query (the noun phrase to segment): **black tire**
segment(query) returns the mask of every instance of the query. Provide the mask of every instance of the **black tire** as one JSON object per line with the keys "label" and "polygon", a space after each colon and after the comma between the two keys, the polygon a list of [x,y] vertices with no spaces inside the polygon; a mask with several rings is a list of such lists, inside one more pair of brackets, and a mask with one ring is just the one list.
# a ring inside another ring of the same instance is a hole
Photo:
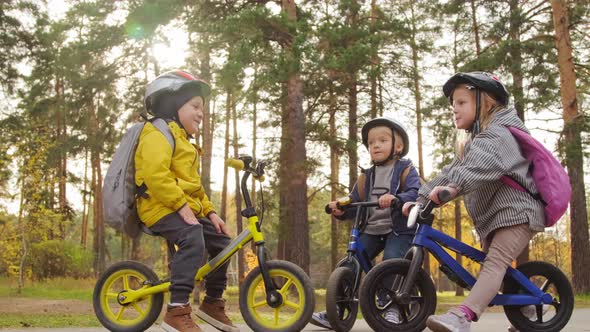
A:
{"label": "black tire", "polygon": [[[411,303],[407,305],[397,305],[392,295],[396,291],[391,289],[394,280],[399,281],[406,277],[411,261],[403,259],[390,259],[379,264],[369,271],[362,282],[359,293],[361,310],[366,321],[373,330],[378,332],[397,331],[417,332],[426,329],[426,319],[435,312],[437,300],[435,286],[430,278],[423,269],[419,270],[413,287],[411,291]],[[400,314],[400,321],[396,323],[389,322],[384,317],[385,312],[394,306]]]}
{"label": "black tire", "polygon": [[301,331],[307,324],[311,318],[315,303],[314,291],[310,280],[306,273],[298,266],[290,262],[277,260],[265,262],[269,273],[284,301],[278,308],[272,308],[266,302],[266,293],[264,289],[264,283],[259,266],[247,275],[240,289],[240,296],[239,300],[241,313],[246,323],[253,331],[262,332],[292,332]]}
{"label": "black tire", "polygon": [[[574,304],[574,296],[570,282],[563,272],[556,267],[548,263],[537,261],[532,261],[521,265],[517,269],[525,275],[545,292],[551,294],[554,299],[552,304],[547,307],[537,307],[543,312],[539,321],[536,311],[531,318],[524,315],[521,309],[527,306],[504,306],[504,310],[507,317],[513,326],[521,331],[539,331],[548,332],[559,331],[563,329],[569,321],[573,312]],[[506,278],[503,289],[503,294],[516,294],[525,292],[518,283],[511,278]]]}
{"label": "black tire", "polygon": [[348,332],[354,325],[357,317],[358,307],[357,291],[355,288],[355,275],[354,271],[347,267],[337,267],[331,274],[326,287],[326,311],[328,320],[333,330],[337,332]]}
{"label": "black tire", "polygon": [[[158,317],[162,309],[163,301],[163,293],[154,294],[140,299],[134,302],[124,306],[119,304],[115,295],[123,291],[131,289],[135,290],[143,287],[143,282],[147,280],[155,281],[159,278],[150,268],[141,263],[133,261],[124,261],[113,265],[106,270],[100,277],[95,286],[93,296],[93,304],[95,313],[98,319],[104,327],[111,331],[118,332],[132,332],[143,331],[149,328]],[[124,288],[126,283],[129,288]]]}

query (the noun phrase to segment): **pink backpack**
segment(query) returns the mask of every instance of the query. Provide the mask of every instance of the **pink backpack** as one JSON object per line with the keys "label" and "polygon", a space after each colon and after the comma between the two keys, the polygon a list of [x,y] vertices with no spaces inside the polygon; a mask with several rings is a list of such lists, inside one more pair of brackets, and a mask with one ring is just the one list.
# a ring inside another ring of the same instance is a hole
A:
{"label": "pink backpack", "polygon": [[557,159],[538,141],[526,132],[514,127],[507,127],[519,144],[523,156],[531,162],[530,172],[538,191],[538,194],[533,194],[512,178],[506,175],[502,176],[500,180],[505,184],[515,189],[523,192],[527,192],[544,204],[545,218],[545,227],[551,227],[556,223],[566,211],[571,197],[571,188],[568,175]]}

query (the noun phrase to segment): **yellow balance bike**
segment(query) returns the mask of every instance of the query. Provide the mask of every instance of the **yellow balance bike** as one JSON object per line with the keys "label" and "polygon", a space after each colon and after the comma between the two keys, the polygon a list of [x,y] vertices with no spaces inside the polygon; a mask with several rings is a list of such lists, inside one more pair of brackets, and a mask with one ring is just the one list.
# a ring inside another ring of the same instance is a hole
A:
{"label": "yellow balance bike", "polygon": [[[246,208],[240,213],[248,219],[248,227],[231,242],[229,246],[199,269],[195,278],[195,282],[201,281],[210,273],[225,263],[237,252],[253,240],[256,247],[258,266],[249,273],[240,287],[239,296],[240,311],[247,325],[254,331],[301,331],[311,318],[315,303],[314,294],[310,279],[302,269],[291,262],[278,260],[267,260],[261,224],[251,201],[248,190],[248,178],[251,174],[256,180],[263,181],[264,163],[260,162],[254,167],[249,166],[253,159],[247,155],[237,159],[227,159],[227,165],[236,169],[246,171],[241,181],[241,189]],[[169,279],[162,280],[147,266],[137,261],[124,261],[111,266],[100,276],[94,289],[93,302],[95,313],[100,322],[110,331],[123,332],[144,331],[152,325],[161,313],[164,299],[164,293],[169,291],[170,283]],[[169,250],[174,253],[174,245],[169,243]]]}

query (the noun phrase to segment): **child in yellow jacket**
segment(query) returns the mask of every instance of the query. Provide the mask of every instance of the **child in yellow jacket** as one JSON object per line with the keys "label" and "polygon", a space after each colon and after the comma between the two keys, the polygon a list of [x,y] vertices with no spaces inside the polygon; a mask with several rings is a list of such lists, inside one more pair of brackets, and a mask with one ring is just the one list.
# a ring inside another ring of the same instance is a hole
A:
{"label": "child in yellow jacket", "polygon": [[[165,119],[175,140],[174,148],[160,131],[148,122],[142,131],[135,157],[136,172],[135,181],[143,194],[138,197],[137,208],[141,220],[154,232],[174,243],[178,248],[170,264],[171,276],[171,298],[162,326],[165,331],[197,332],[202,331],[194,322],[191,317],[192,310],[189,303],[189,296],[194,286],[195,275],[202,262],[205,248],[212,258],[231,243],[225,223],[216,213],[213,205],[203,189],[198,171],[200,148],[189,141],[198,132],[203,116],[204,99],[210,94],[210,87],[208,83],[184,71],[177,70],[162,74],[147,85],[145,96],[145,104],[147,111],[155,117]],[[222,331],[239,331],[232,323],[225,313],[223,295],[227,281],[227,264],[207,276],[205,283],[206,296],[196,315]]]}

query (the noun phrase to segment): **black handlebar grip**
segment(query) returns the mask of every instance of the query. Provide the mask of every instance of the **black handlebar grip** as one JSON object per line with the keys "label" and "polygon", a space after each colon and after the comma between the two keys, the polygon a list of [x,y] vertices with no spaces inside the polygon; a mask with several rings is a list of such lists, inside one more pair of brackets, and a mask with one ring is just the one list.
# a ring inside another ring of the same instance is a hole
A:
{"label": "black handlebar grip", "polygon": [[445,203],[451,201],[453,198],[450,192],[446,190],[443,190],[438,193],[438,198],[441,203]]}

